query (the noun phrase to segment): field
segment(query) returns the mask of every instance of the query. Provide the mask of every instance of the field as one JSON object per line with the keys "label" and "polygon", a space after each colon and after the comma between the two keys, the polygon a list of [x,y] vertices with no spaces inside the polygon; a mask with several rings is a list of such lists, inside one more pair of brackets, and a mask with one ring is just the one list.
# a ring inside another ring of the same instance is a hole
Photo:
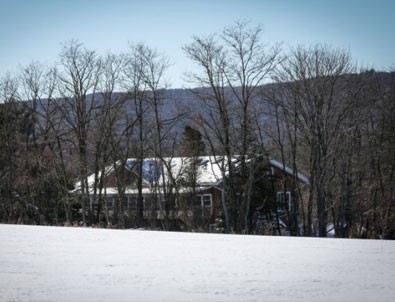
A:
{"label": "field", "polygon": [[102,229],[4,225],[0,225],[0,301],[7,301],[359,301],[393,301],[395,294],[395,241],[275,237],[163,232],[135,230],[106,230]]}

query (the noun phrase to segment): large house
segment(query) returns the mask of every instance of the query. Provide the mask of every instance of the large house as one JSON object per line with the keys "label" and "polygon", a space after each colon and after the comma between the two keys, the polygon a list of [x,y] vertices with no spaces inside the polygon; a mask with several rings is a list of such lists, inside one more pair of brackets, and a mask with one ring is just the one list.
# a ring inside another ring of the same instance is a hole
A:
{"label": "large house", "polygon": [[[229,194],[226,184],[231,166],[236,176],[240,172],[241,158],[235,155],[229,163],[223,156],[200,156],[195,158],[187,157],[146,158],[142,161],[132,158],[123,162],[119,161],[113,165],[105,168],[102,172],[90,175],[88,182],[91,209],[100,207],[107,210],[107,215],[112,215],[120,199],[124,200],[122,209],[129,215],[133,216],[137,210],[137,201],[142,199],[144,220],[177,221],[181,228],[209,231],[219,230],[219,225],[223,222],[224,210],[227,205]],[[282,164],[278,160],[262,158],[246,159],[244,163],[252,177],[252,186],[255,190],[250,190],[249,207],[251,214],[251,227],[255,230],[270,220],[276,215],[280,217],[282,225],[286,228],[287,222],[287,214],[298,210],[294,208],[295,200],[303,198],[304,189],[309,185],[307,177]],[[80,191],[81,185],[77,182],[75,192]],[[239,192],[235,192],[234,198],[239,198]],[[143,176],[139,184],[139,175]],[[245,186],[239,180],[241,187]],[[239,201],[241,207],[243,202]]]}

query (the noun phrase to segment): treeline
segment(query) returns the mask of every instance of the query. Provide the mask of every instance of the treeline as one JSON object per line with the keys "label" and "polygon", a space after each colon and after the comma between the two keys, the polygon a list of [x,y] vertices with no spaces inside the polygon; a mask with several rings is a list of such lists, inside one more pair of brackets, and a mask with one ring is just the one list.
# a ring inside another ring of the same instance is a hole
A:
{"label": "treeline", "polygon": [[[196,65],[196,69],[187,75],[195,86],[204,88],[190,90],[198,104],[182,107],[174,100],[166,98],[166,73],[170,65],[166,56],[144,44],[133,44],[126,53],[100,56],[77,41],[64,42],[57,64],[51,67],[35,62],[21,69],[18,75],[5,75],[0,82],[0,221],[8,223],[47,224],[65,225],[77,221],[84,225],[103,223],[119,227],[159,227],[172,230],[171,222],[159,225],[156,219],[148,224],[143,218],[142,165],[139,170],[137,213],[131,220],[120,197],[110,218],[104,194],[89,191],[88,176],[94,174],[94,189],[100,188],[105,167],[112,166],[116,169],[129,158],[176,156],[192,156],[211,154],[224,156],[230,162],[235,155],[241,155],[239,168],[226,170],[222,207],[225,232],[251,233],[250,222],[256,206],[268,196],[256,197],[261,183],[256,178],[258,168],[247,163],[258,154],[277,158],[294,169],[295,176],[292,184],[284,183],[284,192],[290,185],[298,187],[296,173],[302,172],[309,176],[310,186],[307,198],[294,199],[299,203],[292,207],[290,231],[293,235],[326,236],[328,225],[333,225],[339,237],[393,238],[395,227],[394,173],[395,167],[395,74],[362,70],[356,66],[349,53],[324,45],[298,47],[284,52],[279,45],[272,46],[263,42],[262,27],[250,27],[248,23],[240,22],[212,35],[193,38],[184,48],[185,53]],[[171,184],[151,207],[160,207],[163,198],[166,212],[174,205],[176,191]],[[125,190],[124,180],[119,172],[118,189],[121,196]],[[71,194],[76,182],[80,182],[80,194]],[[102,206],[95,210],[90,207],[93,199]],[[194,140],[197,135],[204,142],[205,148]]]}

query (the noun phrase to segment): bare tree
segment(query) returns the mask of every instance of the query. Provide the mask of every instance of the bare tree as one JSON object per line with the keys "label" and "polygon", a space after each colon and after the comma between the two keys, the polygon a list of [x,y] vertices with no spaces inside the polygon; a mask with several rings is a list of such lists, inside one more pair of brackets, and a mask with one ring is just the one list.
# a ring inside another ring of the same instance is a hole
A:
{"label": "bare tree", "polygon": [[15,213],[18,209],[15,198],[17,194],[15,188],[15,182],[17,175],[17,170],[18,152],[17,144],[20,128],[18,130],[19,122],[17,111],[18,89],[19,84],[16,78],[9,73],[0,80],[0,100],[1,104],[0,111],[0,133],[1,137],[0,152],[0,160],[1,166],[0,173],[1,185],[0,183],[1,197],[1,212],[2,221],[9,222],[15,222],[21,219],[18,217],[23,213]]}
{"label": "bare tree", "polygon": [[90,125],[96,105],[95,100],[95,95],[99,79],[100,64],[94,51],[91,51],[84,48],[82,43],[72,40],[65,43],[60,55],[60,63],[61,69],[59,73],[59,91],[62,97],[62,103],[59,108],[67,123],[75,135],[78,158],[79,159],[78,172],[81,188],[82,198],[81,196],[82,218],[83,225],[87,225],[86,212],[86,204],[90,201],[89,196],[88,173],[88,134],[90,130]]}
{"label": "bare tree", "polygon": [[46,102],[52,92],[51,82],[46,67],[38,62],[33,62],[21,69],[20,81],[21,85],[20,102],[25,109],[28,115],[28,125],[26,131],[26,136],[24,146],[22,149],[25,155],[20,160],[23,164],[25,168],[25,173],[21,174],[25,176],[23,185],[25,193],[23,198],[30,206],[34,211],[36,217],[36,223],[48,223],[50,210],[54,208],[53,204],[58,196],[54,190],[47,184],[54,181],[54,176],[51,172],[52,156],[53,154],[49,148],[50,144],[48,133],[50,129],[46,114],[47,111]]}
{"label": "bare tree", "polygon": [[280,81],[288,84],[283,86],[286,91],[280,105],[290,120],[296,126],[301,138],[298,143],[306,147],[306,154],[310,154],[307,160],[310,176],[310,193],[307,208],[307,235],[311,235],[311,227],[313,223],[313,205],[316,206],[318,221],[318,236],[326,236],[327,231],[328,211],[330,204],[328,197],[328,188],[333,170],[333,162],[336,157],[336,151],[340,141],[340,130],[343,126],[349,113],[353,107],[353,103],[348,96],[348,86],[347,75],[355,71],[355,68],[348,53],[323,45],[318,45],[310,48],[299,47],[292,50],[290,56],[282,65],[282,71],[279,75]]}
{"label": "bare tree", "polygon": [[124,74],[124,84],[128,92],[128,98],[131,102],[131,108],[134,113],[135,125],[135,131],[137,131],[136,139],[134,141],[136,146],[132,151],[137,160],[136,167],[138,177],[137,182],[138,195],[137,200],[137,217],[136,226],[142,228],[143,224],[144,215],[143,210],[144,206],[143,203],[144,199],[142,191],[143,189],[143,162],[146,155],[147,143],[147,112],[148,108],[146,84],[144,78],[145,62],[143,54],[144,54],[145,45],[141,44],[133,45],[130,46],[130,51],[127,55],[126,63],[123,70]]}
{"label": "bare tree", "polygon": [[[170,161],[164,159],[165,155],[164,149],[173,150],[175,145],[170,134],[171,130],[179,116],[166,116],[163,112],[165,108],[164,105],[163,91],[168,85],[165,76],[170,64],[167,56],[160,53],[155,49],[145,46],[140,49],[144,64],[143,74],[148,93],[147,97],[149,108],[151,121],[154,126],[152,133],[152,140],[150,146],[154,156],[160,160],[161,175],[162,183],[162,188],[157,188],[157,194],[153,199],[153,210],[159,205],[159,210],[164,219],[161,227],[168,230],[171,229],[170,220],[170,215],[175,213],[174,209],[176,202],[176,186]],[[169,156],[174,154],[166,154]]]}
{"label": "bare tree", "polygon": [[393,72],[387,74],[371,72],[367,75],[374,81],[370,81],[371,85],[364,92],[365,105],[368,109],[368,113],[361,126],[361,131],[354,134],[355,140],[358,140],[360,148],[358,160],[358,168],[357,173],[351,174],[353,183],[360,182],[359,190],[355,194],[358,199],[356,205],[360,208],[354,208],[353,213],[358,222],[356,235],[371,238],[394,238],[394,228],[395,224],[394,207],[395,194],[394,193],[395,171],[395,160],[393,151],[395,143],[394,135],[395,123],[394,114],[395,110],[394,106],[395,92],[395,76]]}
{"label": "bare tree", "polygon": [[[101,214],[103,210],[107,225],[112,225],[112,220],[109,214],[109,209],[104,188],[105,169],[112,160],[112,153],[119,154],[118,150],[121,146],[117,145],[123,143],[116,139],[128,125],[122,121],[126,98],[123,94],[119,93],[121,80],[123,67],[125,60],[123,55],[118,55],[107,53],[101,60],[101,76],[98,85],[98,102],[92,123],[92,128],[95,129],[92,133],[91,138],[91,147],[92,145],[94,179],[93,188],[93,195],[91,198],[96,206],[96,217],[91,217],[92,223],[99,223]],[[119,211],[121,216],[123,211]]]}
{"label": "bare tree", "polygon": [[[201,68],[202,73],[194,73],[190,75],[194,82],[204,87],[210,87],[210,95],[199,95],[203,100],[208,112],[209,120],[205,119],[204,125],[206,134],[215,139],[212,146],[218,146],[217,150],[212,150],[214,154],[220,153],[226,157],[228,163],[226,169],[230,171],[227,176],[229,181],[225,189],[229,206],[223,201],[226,223],[229,232],[230,217],[227,212],[231,211],[233,229],[237,232],[243,231],[248,232],[248,220],[250,215],[252,170],[247,167],[246,162],[248,156],[252,156],[256,151],[251,148],[251,142],[254,138],[251,125],[253,104],[256,100],[257,90],[271,74],[279,62],[279,47],[270,47],[262,43],[262,27],[249,28],[247,22],[237,22],[232,26],[224,29],[221,35],[214,35],[207,37],[194,37],[192,43],[184,47],[185,54]],[[240,155],[240,162],[237,173],[240,185],[236,186],[236,181],[234,168],[231,163],[234,154]]]}

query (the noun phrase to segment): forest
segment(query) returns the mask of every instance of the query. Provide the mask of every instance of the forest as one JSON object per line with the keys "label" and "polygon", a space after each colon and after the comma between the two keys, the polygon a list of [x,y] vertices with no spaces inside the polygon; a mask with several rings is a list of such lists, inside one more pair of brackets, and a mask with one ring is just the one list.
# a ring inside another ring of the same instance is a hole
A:
{"label": "forest", "polygon": [[[234,233],[251,233],[242,222],[250,213],[252,187],[260,185],[253,180],[256,172],[247,163],[247,159],[259,156],[275,158],[307,176],[310,184],[308,198],[294,207],[295,221],[290,230],[290,235],[326,237],[328,224],[333,225],[337,237],[380,238],[395,239],[395,74],[394,70],[378,71],[357,65],[349,52],[322,44],[290,48],[265,42],[262,26],[253,27],[247,22],[236,22],[222,31],[205,36],[194,36],[183,48],[185,54],[196,66],[185,75],[193,89],[171,89],[166,77],[171,63],[167,55],[143,43],[132,43],[125,52],[100,55],[94,50],[87,49],[82,42],[74,40],[64,42],[57,61],[50,65],[35,61],[21,68],[17,74],[7,74],[0,78],[0,223],[55,225],[72,225],[74,221],[83,226],[97,225],[104,217],[89,210],[88,203],[91,198],[87,180],[89,175],[96,175],[95,184],[100,185],[100,173],[107,167],[131,158],[157,157],[217,155],[230,159],[236,155],[241,157],[240,169],[229,169],[224,187],[224,212],[227,226],[224,231]],[[142,199],[139,193],[137,214],[131,222],[120,199],[112,218],[104,223],[119,228],[133,227],[158,228],[158,224],[145,222],[141,214]],[[142,168],[136,172],[140,176],[136,186],[142,191]],[[81,194],[72,194],[76,182],[81,183]],[[101,202],[105,211],[105,200],[100,196],[93,196]],[[118,185],[121,192],[123,179],[120,172]],[[162,229],[172,230],[171,224],[164,224]]]}

